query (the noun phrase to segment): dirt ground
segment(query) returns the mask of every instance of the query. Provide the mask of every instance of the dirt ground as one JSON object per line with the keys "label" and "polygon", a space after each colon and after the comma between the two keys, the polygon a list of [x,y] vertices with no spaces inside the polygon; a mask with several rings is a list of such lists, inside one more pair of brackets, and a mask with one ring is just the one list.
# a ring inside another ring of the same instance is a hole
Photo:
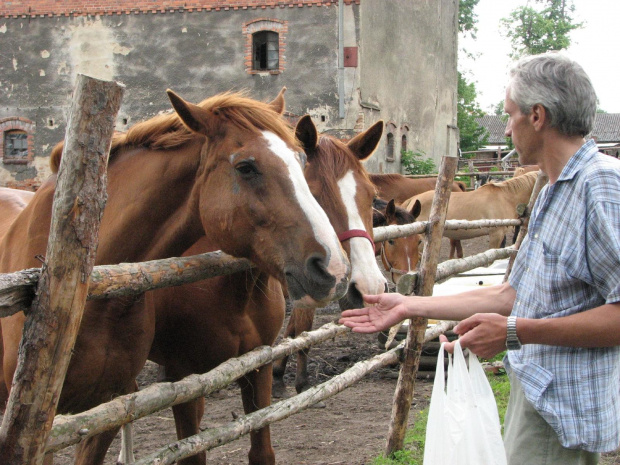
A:
{"label": "dirt ground", "polygon": [[[278,465],[367,465],[384,450],[391,415],[392,401],[398,375],[398,367],[386,367],[373,372],[352,387],[326,400],[324,408],[312,408],[271,426],[272,441]],[[351,367],[355,363],[383,352],[375,335],[361,335],[348,332],[310,351],[309,375],[312,385],[319,384]],[[136,439],[135,453],[138,460],[176,439],[171,409],[167,409],[154,415],[135,422]],[[201,428],[212,428],[232,421],[233,415],[243,413],[238,386],[233,385],[206,398],[206,411]],[[211,465],[247,464],[247,453],[249,449],[248,436],[207,452],[207,463]],[[427,407],[432,387],[432,380],[418,379],[409,420],[411,424],[415,412]],[[339,317],[336,306],[317,311],[314,329]],[[487,237],[464,242],[465,255],[472,255],[488,249]],[[138,379],[141,386],[154,382],[157,367],[149,362]],[[72,464],[73,450],[69,448],[57,453],[53,462],[57,465]],[[295,359],[291,359],[285,377],[289,391],[294,394]],[[119,449],[119,438],[117,438],[108,452],[105,465],[115,465]],[[440,262],[448,258],[448,241],[443,239]],[[605,464],[619,463],[611,456]]]}

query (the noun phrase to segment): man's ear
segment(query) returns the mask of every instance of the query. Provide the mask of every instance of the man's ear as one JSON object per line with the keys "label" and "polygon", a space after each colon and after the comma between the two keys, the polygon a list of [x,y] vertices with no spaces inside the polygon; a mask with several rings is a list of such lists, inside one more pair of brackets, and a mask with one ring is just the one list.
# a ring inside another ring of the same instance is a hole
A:
{"label": "man's ear", "polygon": [[548,115],[546,109],[543,105],[539,104],[535,104],[532,108],[529,117],[531,123],[536,131],[540,130],[544,127],[547,122]]}

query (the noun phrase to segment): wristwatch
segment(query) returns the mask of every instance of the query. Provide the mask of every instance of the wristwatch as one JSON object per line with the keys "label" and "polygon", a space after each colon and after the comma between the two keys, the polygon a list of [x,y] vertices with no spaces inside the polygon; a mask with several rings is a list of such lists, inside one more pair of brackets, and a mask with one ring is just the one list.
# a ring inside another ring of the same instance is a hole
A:
{"label": "wristwatch", "polygon": [[517,350],[521,349],[522,345],[520,341],[517,336],[516,327],[516,316],[509,316],[507,320],[507,329],[506,348],[509,350]]}

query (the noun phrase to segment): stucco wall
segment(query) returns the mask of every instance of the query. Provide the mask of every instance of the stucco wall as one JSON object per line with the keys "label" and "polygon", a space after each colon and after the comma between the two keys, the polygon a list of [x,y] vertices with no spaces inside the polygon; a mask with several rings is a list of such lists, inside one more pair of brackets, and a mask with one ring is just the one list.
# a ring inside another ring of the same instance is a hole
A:
{"label": "stucco wall", "polygon": [[[448,148],[448,125],[456,125],[457,51],[457,24],[458,0],[417,1],[401,0],[363,0],[360,9],[361,26],[360,40],[364,53],[361,58],[360,92],[362,101],[368,104],[365,111],[367,118],[374,121],[380,118],[395,125],[395,162],[381,162],[379,156],[369,166],[373,171],[400,172],[400,144],[403,127],[409,126],[407,148],[416,151],[420,151],[433,158],[438,166],[442,156],[450,153],[454,156],[456,139]],[[385,136],[380,150],[386,153]],[[381,44],[375,48],[369,44]]]}
{"label": "stucco wall", "polygon": [[[320,130],[346,139],[381,119],[395,126],[395,161],[386,162],[385,136],[377,152],[365,165],[372,172],[400,172],[400,144],[403,128],[408,127],[408,148],[425,152],[437,161],[447,152],[447,126],[456,122],[456,0],[419,1],[403,0],[344,0],[344,46],[358,48],[358,66],[344,67],[344,119],[339,116],[338,24],[338,2],[334,0],[305,0],[299,3],[271,2],[271,7],[241,7],[242,1],[235,1],[236,8],[205,9],[161,8],[156,11],[95,15],[82,12],[74,15],[17,15],[0,17],[0,45],[4,59],[0,61],[0,118],[23,118],[34,123],[34,156],[28,164],[0,164],[0,185],[22,186],[35,185],[48,176],[47,157],[52,147],[63,139],[75,76],[79,73],[124,83],[126,90],[115,129],[123,131],[136,122],[171,108],[164,91],[169,87],[186,99],[197,102],[220,91],[246,89],[254,99],[270,100],[286,85],[287,111],[299,116],[309,113]],[[285,26],[282,73],[247,73],[247,37],[243,32],[244,25],[258,19],[274,20]]]}
{"label": "stucco wall", "polygon": [[[117,130],[123,130],[133,123],[171,108],[164,90],[171,88],[188,100],[197,102],[218,92],[229,90],[248,90],[252,97],[263,100],[271,100],[283,86],[287,87],[287,110],[298,115],[311,113],[320,129],[343,124],[338,118],[337,52],[338,34],[338,7],[324,7],[155,14],[30,18],[0,18],[0,43],[5,59],[0,61],[0,118],[12,116],[24,117],[35,122],[35,162],[28,166],[0,166],[0,185],[6,185],[9,178],[20,180],[35,176],[40,179],[47,176],[46,162],[38,163],[39,159],[47,155],[54,144],[63,138],[73,84],[77,73],[122,82],[126,89],[117,124]],[[287,23],[288,31],[285,38],[284,71],[280,74],[263,73],[251,75],[245,71],[246,37],[242,32],[243,24],[258,18],[275,19]],[[353,22],[358,6],[346,6]]]}

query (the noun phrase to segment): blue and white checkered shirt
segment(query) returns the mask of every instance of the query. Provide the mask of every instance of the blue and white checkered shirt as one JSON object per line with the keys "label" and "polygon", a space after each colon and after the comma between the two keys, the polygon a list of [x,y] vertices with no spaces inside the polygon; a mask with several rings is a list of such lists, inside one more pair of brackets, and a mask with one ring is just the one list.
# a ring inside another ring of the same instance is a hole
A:
{"label": "blue and white checkered shirt", "polygon": [[[534,205],[526,237],[516,258],[509,282],[516,291],[516,300],[511,314],[523,318],[551,318],[562,317],[620,301],[620,161],[597,152],[596,144],[590,140],[584,144],[568,162],[556,183],[544,187]],[[589,349],[528,344],[516,351],[508,351],[507,368],[513,370],[522,384],[526,398],[557,433],[563,447],[583,449],[594,453],[616,450],[620,445],[620,347]],[[610,326],[609,331],[620,331]]]}

